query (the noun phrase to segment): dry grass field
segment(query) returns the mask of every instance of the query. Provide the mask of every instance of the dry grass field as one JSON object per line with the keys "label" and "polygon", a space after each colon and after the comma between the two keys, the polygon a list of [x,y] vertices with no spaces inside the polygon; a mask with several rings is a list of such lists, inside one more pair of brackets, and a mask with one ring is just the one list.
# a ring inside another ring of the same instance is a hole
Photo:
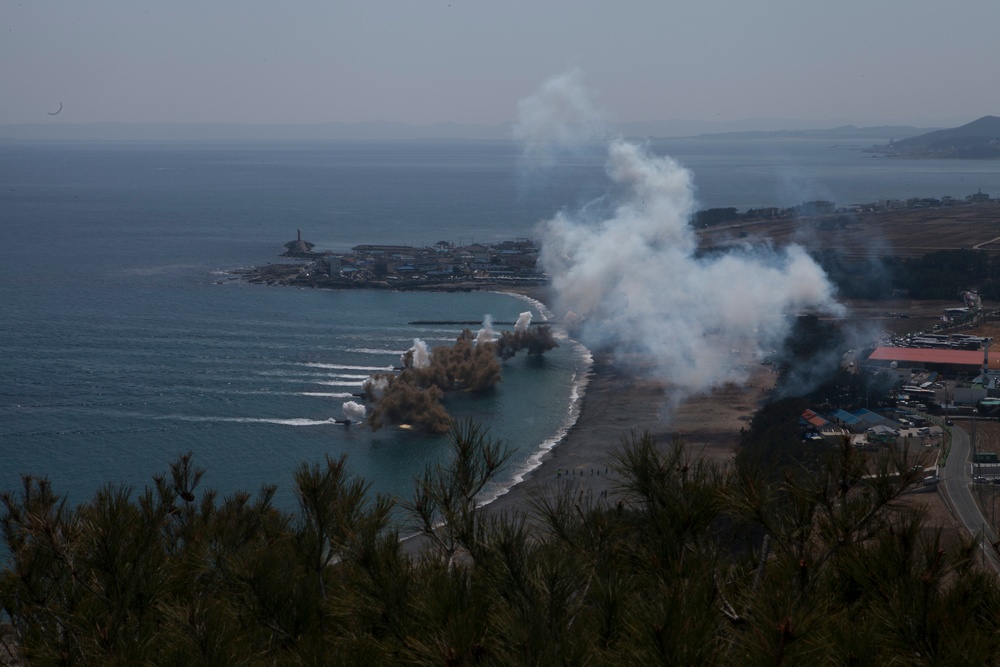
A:
{"label": "dry grass field", "polygon": [[797,219],[769,220],[718,225],[702,231],[700,235],[702,247],[721,246],[748,241],[767,239],[778,245],[795,242],[812,249],[836,248],[846,257],[866,258],[887,256],[916,257],[938,250],[974,248],[1000,254],[1000,202],[994,200],[989,203],[922,209],[904,209],[874,213],[840,214]]}

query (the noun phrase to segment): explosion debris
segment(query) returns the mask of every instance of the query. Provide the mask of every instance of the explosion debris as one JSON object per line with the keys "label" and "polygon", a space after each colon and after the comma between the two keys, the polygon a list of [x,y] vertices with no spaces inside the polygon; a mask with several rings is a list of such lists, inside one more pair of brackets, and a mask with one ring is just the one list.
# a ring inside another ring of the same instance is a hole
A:
{"label": "explosion debris", "polygon": [[502,378],[500,359],[507,360],[523,349],[531,355],[538,355],[558,346],[549,327],[543,326],[528,330],[531,313],[522,313],[514,332],[502,332],[497,340],[489,315],[485,318],[482,329],[476,334],[465,328],[451,347],[441,346],[430,350],[422,340],[415,338],[413,346],[401,356],[402,369],[396,374],[378,374],[366,380],[363,386],[363,397],[374,404],[367,417],[368,424],[376,430],[390,424],[419,426],[429,432],[438,433],[447,432],[453,422],[441,402],[447,392],[459,391],[481,393],[491,390]]}
{"label": "explosion debris", "polygon": [[389,424],[400,424],[419,425],[429,432],[436,433],[446,433],[451,424],[451,419],[441,402],[444,392],[435,385],[421,387],[417,383],[417,378],[413,378],[405,370],[390,381],[385,392],[375,405],[368,417],[368,422],[372,429],[377,430]]}
{"label": "explosion debris", "polygon": [[521,350],[525,350],[531,356],[541,355],[558,345],[555,340],[550,327],[542,326],[531,329],[529,327],[532,317],[530,311],[521,313],[513,332],[502,331],[499,339],[495,341],[498,356],[504,360],[510,359]]}
{"label": "explosion debris", "polygon": [[415,337],[413,346],[401,356],[401,366],[404,368],[412,367],[417,368],[423,368],[430,365],[430,351],[425,342]]}

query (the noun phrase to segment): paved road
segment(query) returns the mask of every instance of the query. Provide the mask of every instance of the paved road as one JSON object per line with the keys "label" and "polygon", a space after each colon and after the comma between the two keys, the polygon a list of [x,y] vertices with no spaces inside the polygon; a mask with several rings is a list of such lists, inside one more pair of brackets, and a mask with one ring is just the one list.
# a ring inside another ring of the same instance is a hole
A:
{"label": "paved road", "polygon": [[[987,542],[996,542],[997,537],[987,523],[975,501],[972,483],[971,446],[968,433],[962,428],[956,426],[950,428],[952,435],[952,443],[946,466],[939,471],[945,493],[960,520],[973,536],[985,531]],[[1000,571],[1000,559],[992,548],[988,546],[983,550],[994,568]]]}

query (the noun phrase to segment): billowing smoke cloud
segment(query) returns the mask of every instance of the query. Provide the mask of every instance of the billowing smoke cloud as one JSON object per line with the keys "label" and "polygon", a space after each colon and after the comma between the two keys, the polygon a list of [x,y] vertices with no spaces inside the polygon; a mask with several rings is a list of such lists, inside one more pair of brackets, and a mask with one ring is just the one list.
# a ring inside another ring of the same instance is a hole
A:
{"label": "billowing smoke cloud", "polygon": [[520,333],[526,331],[532,320],[532,314],[530,311],[526,311],[519,314],[519,316],[514,326],[514,333]]}
{"label": "billowing smoke cloud", "polygon": [[476,345],[482,345],[492,343],[494,339],[494,331],[492,325],[492,317],[487,314],[484,318],[482,327],[479,331],[476,338]]}
{"label": "billowing smoke cloud", "polygon": [[365,406],[354,401],[346,401],[342,407],[345,418],[349,423],[362,423],[365,421],[366,413],[366,408]]}
{"label": "billowing smoke cloud", "polygon": [[401,366],[405,368],[409,367],[418,368],[424,368],[430,365],[430,351],[426,343],[419,338],[415,338],[413,346],[401,356]]}
{"label": "billowing smoke cloud", "polygon": [[380,400],[388,385],[390,376],[381,375],[377,375],[367,378],[362,385],[362,395],[369,400],[376,401]]}
{"label": "billowing smoke cloud", "polygon": [[550,327],[545,325],[529,329],[526,324],[522,329],[515,326],[514,332],[504,331],[494,343],[497,356],[504,360],[512,359],[520,350],[525,350],[529,356],[538,356],[558,346]]}
{"label": "billowing smoke cloud", "polygon": [[[833,298],[833,287],[820,267],[796,244],[779,250],[768,246],[744,247],[719,255],[698,257],[696,236],[689,224],[695,204],[692,174],[670,158],[654,156],[640,146],[617,138],[607,145],[607,174],[621,192],[620,200],[596,221],[591,210],[577,215],[565,212],[542,224],[543,246],[540,261],[552,278],[558,305],[578,326],[585,343],[598,346],[610,345],[622,353],[641,353],[644,362],[682,396],[744,378],[740,370],[747,356],[732,354],[734,349],[752,353],[778,346],[788,331],[789,315],[803,310],[840,313],[843,309]],[[566,100],[586,99],[585,91],[564,94],[552,113],[559,118],[568,112],[562,105]],[[532,125],[543,125],[544,108],[537,103],[532,106]],[[529,140],[527,150],[535,151],[533,142],[545,137]]]}
{"label": "billowing smoke cloud", "polygon": [[441,401],[445,392],[435,385],[423,385],[420,377],[413,377],[413,369],[404,369],[400,374],[391,378],[384,393],[376,402],[368,417],[368,422],[374,431],[391,424],[416,426],[433,433],[442,433],[447,431],[451,424],[451,420]]}

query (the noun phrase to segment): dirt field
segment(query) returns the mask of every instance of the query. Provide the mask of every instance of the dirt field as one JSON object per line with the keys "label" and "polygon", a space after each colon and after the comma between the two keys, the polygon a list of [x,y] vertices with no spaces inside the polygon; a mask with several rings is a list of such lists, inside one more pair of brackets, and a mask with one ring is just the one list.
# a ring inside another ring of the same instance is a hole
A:
{"label": "dirt field", "polygon": [[706,396],[688,398],[669,419],[669,428],[695,451],[712,460],[727,461],[734,457],[738,446],[741,428],[747,427],[753,415],[763,404],[774,385],[775,377],[769,366],[759,364],[751,368],[750,378],[745,386],[727,385]]}
{"label": "dirt field", "polygon": [[703,247],[723,245],[746,239],[767,238],[778,244],[795,242],[810,248],[839,248],[846,257],[877,257],[889,254],[900,257],[920,256],[936,250],[974,248],[1000,254],[1000,204],[994,200],[989,203],[924,209],[910,209],[848,215],[836,215],[786,220],[762,221],[720,225],[705,230],[700,234]]}

